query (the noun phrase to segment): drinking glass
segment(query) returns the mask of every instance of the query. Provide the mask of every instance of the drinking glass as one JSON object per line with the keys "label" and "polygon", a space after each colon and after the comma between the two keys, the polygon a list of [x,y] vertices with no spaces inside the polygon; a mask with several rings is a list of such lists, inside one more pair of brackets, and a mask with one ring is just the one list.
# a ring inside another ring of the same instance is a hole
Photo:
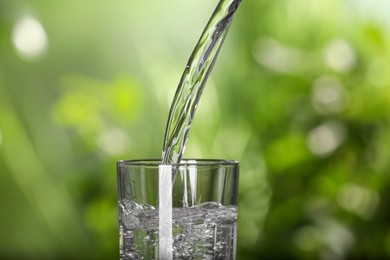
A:
{"label": "drinking glass", "polygon": [[158,259],[162,260],[177,259],[235,259],[236,254],[238,175],[239,177],[239,165],[237,161],[208,159],[186,159],[176,164],[164,164],[159,160],[126,160],[117,162],[119,219],[120,259]]}

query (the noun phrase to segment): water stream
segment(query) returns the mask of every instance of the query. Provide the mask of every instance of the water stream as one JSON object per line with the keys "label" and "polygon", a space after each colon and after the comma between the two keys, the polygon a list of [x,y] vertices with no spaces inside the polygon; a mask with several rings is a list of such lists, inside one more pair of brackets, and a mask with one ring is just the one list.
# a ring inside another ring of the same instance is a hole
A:
{"label": "water stream", "polygon": [[213,14],[205,28],[196,46],[191,55],[183,73],[174,97],[170,110],[166,128],[162,155],[163,163],[168,164],[172,164],[180,162],[182,156],[187,142],[190,129],[194,116],[205,85],[227,34],[235,12],[240,4],[241,0],[221,0],[217,6]]}
{"label": "water stream", "polygon": [[[182,76],[175,94],[170,110],[165,133],[162,156],[162,160],[165,165],[161,166],[159,172],[159,194],[158,198],[159,212],[159,259],[172,259],[172,252],[178,249],[173,250],[172,243],[173,239],[172,226],[172,198],[171,193],[177,172],[177,168],[171,167],[171,164],[179,163],[184,152],[190,129],[197,107],[205,85],[227,34],[235,12],[240,4],[241,0],[221,0],[218,4],[213,14],[205,28],[190,58]],[[184,205],[188,205],[188,197],[184,198]],[[221,259],[228,256],[222,253],[221,258],[218,257],[213,259]]]}

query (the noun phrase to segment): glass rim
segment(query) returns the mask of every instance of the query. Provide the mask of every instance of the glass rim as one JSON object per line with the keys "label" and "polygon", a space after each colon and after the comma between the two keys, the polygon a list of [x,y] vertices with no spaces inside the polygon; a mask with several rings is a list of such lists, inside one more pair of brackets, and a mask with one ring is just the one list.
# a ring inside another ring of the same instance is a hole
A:
{"label": "glass rim", "polygon": [[180,161],[180,163],[168,164],[164,164],[161,159],[140,159],[124,160],[120,160],[117,162],[117,166],[139,166],[154,167],[162,165],[170,165],[178,167],[195,166],[214,166],[218,165],[231,166],[239,166],[239,162],[234,160],[218,159],[207,159],[189,158],[185,158]]}

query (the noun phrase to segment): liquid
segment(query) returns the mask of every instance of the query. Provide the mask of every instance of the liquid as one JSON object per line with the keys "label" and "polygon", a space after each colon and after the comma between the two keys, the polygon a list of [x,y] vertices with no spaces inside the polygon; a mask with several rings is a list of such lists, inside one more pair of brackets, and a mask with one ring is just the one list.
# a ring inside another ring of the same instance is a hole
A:
{"label": "liquid", "polygon": [[[120,251],[121,259],[158,259],[162,260],[175,259],[235,259],[236,228],[237,210],[235,206],[225,207],[218,203],[214,202],[205,203],[197,206],[182,208],[172,208],[171,202],[172,198],[167,192],[171,191],[176,175],[176,169],[170,168],[168,176],[163,168],[159,170],[159,210],[147,205],[140,205],[130,201],[120,201]],[[235,12],[242,0],[220,0],[190,58],[179,83],[170,110],[165,133],[162,157],[163,163],[167,165],[180,162],[188,137],[189,132],[201,95],[232,21]]]}
{"label": "liquid", "polygon": [[189,132],[197,106],[204,88],[205,84],[214,64],[232,21],[235,12],[240,4],[241,0],[221,0],[215,10],[203,32],[201,37],[192,54],[185,69],[174,97],[170,110],[166,128],[162,157],[165,164],[171,164],[180,162],[188,137]]}
{"label": "liquid", "polygon": [[[186,208],[172,208],[172,258],[185,260],[196,259],[214,259],[218,260],[235,259],[236,228],[237,212],[237,208],[233,206],[226,207],[216,202],[207,202],[197,206]],[[120,254],[121,259],[155,259],[166,260],[159,258],[159,237],[158,233],[159,227],[158,211],[151,206],[138,204],[132,201],[125,200],[120,202]]]}

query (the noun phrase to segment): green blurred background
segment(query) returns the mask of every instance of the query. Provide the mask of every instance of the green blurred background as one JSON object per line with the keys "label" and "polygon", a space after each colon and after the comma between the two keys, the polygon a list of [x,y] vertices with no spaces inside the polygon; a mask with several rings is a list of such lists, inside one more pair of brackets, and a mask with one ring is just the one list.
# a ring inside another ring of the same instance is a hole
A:
{"label": "green blurred background", "polygon": [[[238,260],[262,259],[390,259],[390,24],[389,20],[390,2],[385,0],[326,0],[321,1],[297,0],[244,0],[236,15],[233,25],[203,95],[190,136],[185,157],[238,159],[241,164],[239,208]],[[154,0],[132,1],[71,0],[63,1],[31,0],[0,0],[0,259],[118,259],[117,193],[115,164],[118,159],[160,158],[166,120],[170,104],[186,62],[217,2],[213,1]]]}

